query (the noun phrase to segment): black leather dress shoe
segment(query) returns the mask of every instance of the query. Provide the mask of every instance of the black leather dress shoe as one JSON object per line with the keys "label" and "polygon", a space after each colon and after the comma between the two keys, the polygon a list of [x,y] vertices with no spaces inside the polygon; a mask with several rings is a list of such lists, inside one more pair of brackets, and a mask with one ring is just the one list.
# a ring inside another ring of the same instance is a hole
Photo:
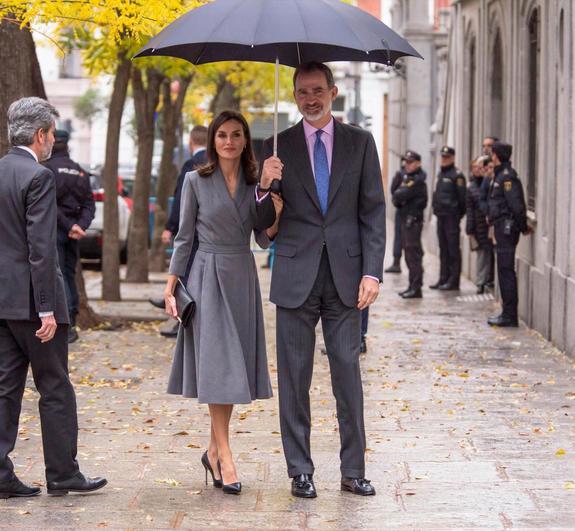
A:
{"label": "black leather dress shoe", "polygon": [[68,494],[69,492],[86,493],[92,492],[100,489],[107,485],[107,479],[98,477],[94,478],[87,478],[79,471],[76,475],[69,479],[61,481],[52,481],[47,483],[47,492],[51,495],[62,496]]}
{"label": "black leather dress shoe", "polygon": [[155,307],[161,309],[165,309],[165,300],[162,298],[148,298],[149,302]]}
{"label": "black leather dress shoe", "polygon": [[172,327],[160,331],[160,335],[164,337],[172,338],[177,337],[179,328],[179,322],[175,321]]}
{"label": "black leather dress shoe", "polygon": [[79,335],[77,330],[75,326],[69,326],[68,331],[68,335],[67,340],[68,344],[74,343],[75,342],[79,339]]}
{"label": "black leather dress shoe", "polygon": [[438,288],[439,290],[444,291],[456,291],[460,290],[459,285],[447,282],[443,284],[441,284]]}
{"label": "black leather dress shoe", "polygon": [[477,291],[475,292],[479,295],[480,294],[484,294],[486,290],[486,286],[485,285],[481,285],[477,287]]}
{"label": "black leather dress shoe", "polygon": [[317,493],[313,481],[313,476],[310,474],[300,474],[300,475],[293,477],[292,480],[291,492],[293,496],[304,498],[313,498],[317,497]]}
{"label": "black leather dress shoe", "polygon": [[398,293],[399,296],[403,297],[403,295],[409,291],[410,291],[410,288],[409,287],[399,292]]}
{"label": "black leather dress shoe", "polygon": [[386,269],[385,268],[385,273],[401,273],[401,269],[400,265],[395,264],[392,265]]}
{"label": "black leather dress shoe", "polygon": [[361,338],[360,347],[360,353],[362,353],[362,354],[367,352],[367,349],[366,338],[364,337]]}
{"label": "black leather dress shoe", "polygon": [[370,481],[364,478],[342,478],[341,483],[341,490],[344,491],[350,492],[357,495],[366,496],[370,496],[376,494],[375,488],[370,484]]}
{"label": "black leather dress shoe", "polygon": [[489,317],[487,321],[490,326],[505,327],[518,327],[518,320],[516,319],[510,318],[503,315],[498,315],[500,316]]}
{"label": "black leather dress shoe", "polygon": [[443,284],[445,284],[441,281],[437,281],[437,282],[429,286],[430,289],[439,289],[439,287]]}
{"label": "black leather dress shoe", "polygon": [[411,299],[422,298],[422,293],[421,289],[410,289],[402,294],[401,296],[405,299]]}
{"label": "black leather dress shoe", "polygon": [[13,497],[30,497],[39,495],[42,489],[35,487],[30,487],[21,482],[17,477],[12,478],[14,479],[0,483],[0,499],[7,499]]}

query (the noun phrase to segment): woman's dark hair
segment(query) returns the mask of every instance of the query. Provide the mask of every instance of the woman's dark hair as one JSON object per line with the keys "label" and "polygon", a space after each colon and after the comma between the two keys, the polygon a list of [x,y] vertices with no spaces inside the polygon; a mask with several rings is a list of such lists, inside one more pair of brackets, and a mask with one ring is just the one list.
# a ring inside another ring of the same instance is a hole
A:
{"label": "woman's dark hair", "polygon": [[218,165],[218,156],[215,147],[215,135],[219,128],[225,123],[231,120],[239,122],[242,126],[246,142],[246,146],[241,155],[241,164],[243,171],[245,180],[247,184],[256,184],[258,177],[258,164],[254,154],[249,126],[243,115],[238,112],[231,110],[224,110],[210,123],[208,130],[207,151],[207,163],[197,170],[200,176],[204,177],[208,177],[212,175]]}

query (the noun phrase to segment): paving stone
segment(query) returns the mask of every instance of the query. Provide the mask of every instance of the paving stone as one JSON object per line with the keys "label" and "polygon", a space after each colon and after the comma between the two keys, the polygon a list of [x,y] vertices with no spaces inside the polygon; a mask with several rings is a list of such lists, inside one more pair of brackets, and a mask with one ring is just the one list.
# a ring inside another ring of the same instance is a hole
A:
{"label": "paving stone", "polygon": [[[371,499],[340,492],[339,436],[327,356],[320,354],[323,343],[319,329],[311,394],[313,423],[312,446],[318,499],[304,500],[291,497],[279,432],[273,306],[268,301],[269,271],[260,271],[274,399],[236,407],[231,421],[232,445],[243,489],[241,496],[228,496],[206,483],[200,459],[208,441],[209,419],[205,405],[165,394],[174,340],[159,337],[161,312],[147,304],[147,297],[161,296],[163,275],[156,275],[148,286],[121,284],[126,300],[116,307],[119,316],[157,319],[115,331],[82,331],[81,340],[72,346],[70,366],[78,397],[80,431],[79,460],[86,474],[108,476],[109,486],[91,496],[0,500],[0,527],[18,529],[398,529],[402,530],[491,529],[575,529],[575,363],[527,328],[495,330],[485,324],[486,316],[497,312],[497,302],[467,300],[425,289],[422,301],[404,301],[395,294],[406,284],[406,275],[386,275],[379,300],[371,310],[367,355],[362,356],[367,436],[367,474],[379,493]],[[25,481],[43,486],[44,476],[36,391],[30,378],[26,392],[17,447],[13,453],[17,474]],[[90,295],[97,298],[100,282],[97,271],[86,273]],[[426,274],[431,281],[438,273],[432,257],[426,255]],[[474,294],[474,285],[464,280],[461,295]]]}

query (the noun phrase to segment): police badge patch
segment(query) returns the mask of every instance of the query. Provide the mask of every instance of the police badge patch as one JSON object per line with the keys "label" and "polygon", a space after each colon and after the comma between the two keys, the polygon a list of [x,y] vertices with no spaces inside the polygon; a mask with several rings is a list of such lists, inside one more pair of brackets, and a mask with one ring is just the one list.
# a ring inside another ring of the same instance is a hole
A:
{"label": "police badge patch", "polygon": [[506,192],[510,192],[512,189],[513,184],[512,181],[505,181],[504,184],[504,191]]}

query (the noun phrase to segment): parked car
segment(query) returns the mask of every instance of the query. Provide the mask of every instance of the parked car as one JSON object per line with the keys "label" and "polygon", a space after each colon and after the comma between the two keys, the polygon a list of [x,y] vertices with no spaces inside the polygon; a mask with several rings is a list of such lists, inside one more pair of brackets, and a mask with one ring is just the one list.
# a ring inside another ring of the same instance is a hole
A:
{"label": "parked car", "polygon": [[[99,171],[92,171],[90,175],[90,182],[96,207],[94,220],[86,232],[86,236],[79,242],[80,255],[83,258],[96,259],[101,259],[102,255],[102,246],[104,233],[103,229],[104,193],[103,185]],[[119,229],[118,233],[120,242],[121,257],[124,261],[127,253],[127,247],[130,217],[131,213],[132,203],[121,177],[118,177],[118,197]]]}

